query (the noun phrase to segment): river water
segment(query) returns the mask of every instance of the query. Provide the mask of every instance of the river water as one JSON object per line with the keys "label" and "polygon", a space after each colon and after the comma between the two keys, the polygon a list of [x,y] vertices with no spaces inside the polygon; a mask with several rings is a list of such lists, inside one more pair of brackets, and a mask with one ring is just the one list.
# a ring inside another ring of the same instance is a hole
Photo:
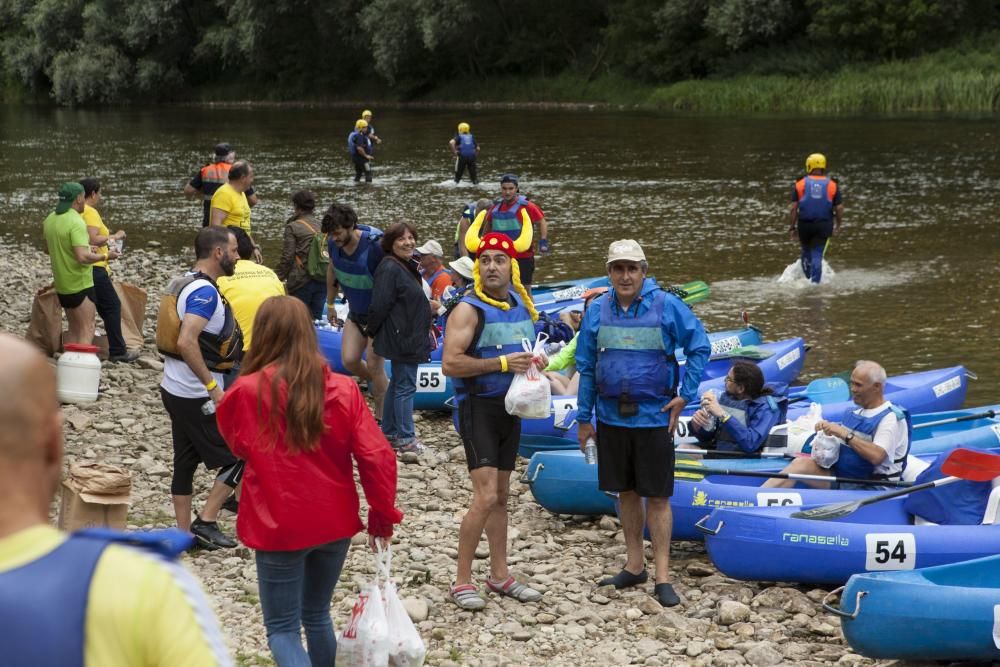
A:
{"label": "river water", "polygon": [[[738,326],[741,309],[771,339],[802,335],[811,346],[803,380],[843,371],[861,357],[881,361],[890,374],[961,364],[980,376],[970,387],[967,405],[1000,402],[1000,357],[995,350],[1000,321],[995,299],[1000,282],[997,204],[1000,199],[1000,127],[994,117],[821,118],[811,117],[701,117],[603,111],[477,110],[378,110],[373,122],[384,142],[377,150],[374,185],[356,187],[344,144],[355,117],[346,109],[270,108],[148,108],[102,111],[0,106],[0,234],[40,245],[40,222],[52,207],[59,182],[95,175],[104,183],[106,222],[129,233],[129,246],[156,240],[169,250],[189,246],[201,219],[201,205],[180,194],[186,178],[208,158],[215,143],[226,140],[254,164],[260,203],[253,211],[253,227],[262,240],[266,263],[275,262],[293,191],[312,188],[323,207],[336,200],[354,205],[363,221],[384,227],[400,217],[416,223],[423,238],[436,238],[449,250],[463,203],[484,196],[497,196],[499,174],[512,170],[549,219],[553,254],[539,261],[536,282],[600,274],[609,241],[630,236],[643,244],[654,276],[676,284],[701,278],[712,285],[712,297],[695,308],[710,330]],[[777,282],[798,255],[798,245],[787,238],[785,221],[792,181],[801,174],[806,154],[823,151],[845,194],[845,230],[831,242],[827,258],[836,275],[828,285]],[[446,145],[458,121],[468,121],[481,146],[479,186],[451,182],[452,157]]]}

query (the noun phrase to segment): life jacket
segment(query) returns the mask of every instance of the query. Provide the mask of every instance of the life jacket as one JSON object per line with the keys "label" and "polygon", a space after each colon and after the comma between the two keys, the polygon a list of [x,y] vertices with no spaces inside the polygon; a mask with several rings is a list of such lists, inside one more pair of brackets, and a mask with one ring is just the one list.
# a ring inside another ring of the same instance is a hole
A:
{"label": "life jacket", "polygon": [[375,276],[368,269],[368,257],[372,247],[384,235],[381,230],[365,225],[358,225],[358,229],[363,231],[353,259],[347,257],[331,241],[328,245],[329,254],[337,280],[349,305],[350,312],[359,315],[367,314],[370,305]]}
{"label": "life jacket", "polygon": [[891,412],[901,421],[905,421],[907,429],[907,446],[905,452],[892,462],[901,465],[899,472],[886,476],[878,476],[874,473],[876,466],[867,461],[851,448],[845,445],[840,446],[839,457],[832,469],[834,476],[864,479],[898,479],[905,469],[907,456],[912,442],[912,422],[908,411],[890,404],[888,408],[871,417],[862,417],[854,410],[849,409],[841,421],[845,427],[863,436],[868,440],[872,440],[880,422]]}
{"label": "life jacket", "polygon": [[[356,150],[357,146],[355,143],[357,135],[364,135],[364,133],[359,130],[354,130],[347,136],[347,153],[349,157],[354,158],[358,157]],[[366,144],[370,145],[370,140],[366,138]]]}
{"label": "life jacket", "polygon": [[241,359],[243,351],[243,334],[230,306],[214,281],[204,273],[199,272],[177,278],[171,281],[160,300],[156,328],[156,341],[157,349],[161,354],[184,361],[177,346],[181,325],[181,320],[178,309],[178,301],[183,290],[197,280],[204,280],[210,283],[218,292],[224,308],[224,323],[220,333],[209,333],[203,330],[198,339],[201,353],[207,368],[218,372],[230,370]]}
{"label": "life jacket", "polygon": [[307,226],[313,234],[305,261],[296,253],[295,258],[296,263],[303,268],[310,279],[320,281],[325,280],[330,258],[325,236],[318,227],[306,219],[300,218],[295,221]]}
{"label": "life jacket", "polygon": [[[518,295],[511,293],[516,305],[505,311],[486,303],[473,294],[468,294],[461,299],[461,303],[468,303],[481,312],[482,329],[468,354],[477,358],[490,359],[523,351],[522,339],[534,340],[535,333],[531,316]],[[503,373],[498,370],[487,374],[463,378],[453,378],[456,394],[460,397],[471,394],[480,397],[497,397],[505,395],[513,378],[513,373]]]}
{"label": "life jacket", "polygon": [[797,216],[799,220],[814,221],[830,221],[833,217],[833,203],[837,190],[837,183],[828,177],[817,177],[807,176],[797,181],[795,185],[798,202]]}
{"label": "life jacket", "polygon": [[2,663],[13,665],[58,665],[62,667],[84,667],[87,606],[92,578],[104,550],[111,544],[129,545],[154,554],[163,560],[172,561],[192,544],[192,537],[176,529],[126,533],[104,529],[89,529],[71,534],[64,542],[47,554],[24,565],[0,574],[0,625],[3,629],[3,638],[0,643],[4,650]]}
{"label": "life jacket", "polygon": [[458,151],[460,156],[467,158],[471,158],[476,157],[476,143],[474,137],[471,133],[464,133],[458,135]]}
{"label": "life jacket", "polygon": [[[976,525],[982,522],[992,488],[992,482],[977,482],[964,480],[957,482],[907,495],[903,507],[906,512],[938,524],[955,525]],[[933,463],[916,477],[915,484],[934,481],[945,477],[941,470],[944,461],[950,453],[960,447],[954,447],[939,454]]]}
{"label": "life jacket", "polygon": [[218,162],[201,167],[200,173],[202,184],[203,199],[210,202],[213,194],[220,186],[228,182],[228,175],[232,165],[227,162]]}
{"label": "life jacket", "polygon": [[464,243],[464,240],[460,239],[461,227],[463,220],[468,220],[470,225],[474,221],[476,209],[476,202],[469,202],[463,210],[461,217],[456,225],[455,236],[455,244]]}
{"label": "life jacket", "polygon": [[660,289],[646,296],[653,301],[643,314],[636,317],[626,317],[615,315],[612,308],[612,300],[608,295],[600,296],[600,324],[597,334],[598,358],[596,368],[596,379],[599,395],[606,398],[620,398],[631,401],[666,400],[675,395],[679,376],[679,367],[672,349],[667,351],[663,339],[661,322],[667,294]]}
{"label": "life jacket", "polygon": [[528,200],[523,196],[519,196],[514,205],[505,211],[501,211],[502,200],[494,205],[490,212],[492,231],[503,233],[513,240],[517,239],[521,232],[522,226],[522,215],[527,216],[527,212],[521,212]]}
{"label": "life jacket", "polygon": [[[787,401],[784,396],[770,395],[762,395],[755,399],[736,399],[727,392],[723,392],[718,398],[719,405],[733,418],[744,426],[748,426],[750,412],[758,410],[767,410],[773,413],[774,419],[772,425],[784,422],[784,415],[787,411]],[[715,431],[715,441],[716,449],[720,451],[739,451],[751,457],[760,457],[760,451],[767,439],[765,431],[765,439],[753,450],[749,452],[743,450],[724,425],[719,422]]]}

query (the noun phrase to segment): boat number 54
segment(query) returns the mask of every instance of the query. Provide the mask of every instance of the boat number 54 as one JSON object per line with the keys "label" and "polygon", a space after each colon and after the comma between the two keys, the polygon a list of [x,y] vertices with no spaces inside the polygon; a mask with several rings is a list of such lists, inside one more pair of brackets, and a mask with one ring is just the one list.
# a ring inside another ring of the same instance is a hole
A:
{"label": "boat number 54", "polygon": [[913,533],[868,533],[866,537],[866,545],[867,551],[865,568],[869,571],[905,570],[914,569],[917,554],[915,539]]}

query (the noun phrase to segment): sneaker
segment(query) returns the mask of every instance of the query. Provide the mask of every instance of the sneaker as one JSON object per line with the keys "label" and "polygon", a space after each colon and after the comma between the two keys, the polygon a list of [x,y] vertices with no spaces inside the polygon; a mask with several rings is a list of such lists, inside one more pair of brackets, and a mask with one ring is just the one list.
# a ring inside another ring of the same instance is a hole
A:
{"label": "sneaker", "polygon": [[476,586],[471,584],[453,585],[450,588],[450,596],[453,602],[462,609],[474,611],[483,609],[486,605],[486,600],[480,595]]}
{"label": "sneaker", "polygon": [[418,454],[422,453],[425,449],[425,446],[419,440],[414,438],[408,442],[401,444],[397,440],[391,443],[394,449],[398,453],[412,452]]}
{"label": "sneaker", "polygon": [[235,514],[238,513],[239,503],[234,493],[223,503],[222,508],[231,512]]}
{"label": "sneaker", "polygon": [[237,546],[237,542],[233,539],[225,535],[218,527],[217,522],[206,522],[197,517],[191,524],[190,531],[195,537],[200,545],[208,550],[214,550],[222,548],[231,548]]}
{"label": "sneaker", "polygon": [[136,361],[141,356],[141,350],[128,350],[123,354],[109,356],[109,361],[114,362],[131,363]]}
{"label": "sneaker", "polygon": [[543,596],[540,592],[533,589],[522,583],[516,581],[513,576],[509,576],[506,581],[501,582],[497,582],[488,577],[486,578],[485,583],[488,589],[503,596],[509,596],[521,602],[535,602],[541,600]]}

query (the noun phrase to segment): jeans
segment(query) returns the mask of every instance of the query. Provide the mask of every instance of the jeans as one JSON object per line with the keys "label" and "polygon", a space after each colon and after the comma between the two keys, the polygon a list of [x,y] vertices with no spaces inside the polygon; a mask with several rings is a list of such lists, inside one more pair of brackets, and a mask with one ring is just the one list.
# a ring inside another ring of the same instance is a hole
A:
{"label": "jeans", "polygon": [[96,308],[103,321],[108,340],[110,356],[117,356],[127,354],[126,344],[123,337],[121,323],[121,303],[106,268],[94,266],[92,270],[96,299]]}
{"label": "jeans", "polygon": [[290,294],[305,303],[311,314],[313,320],[323,320],[323,310],[327,293],[326,282],[309,279],[307,283]]}
{"label": "jeans", "polygon": [[415,439],[415,429],[413,419],[413,403],[416,390],[416,380],[418,364],[392,361],[391,366],[391,378],[384,401],[383,408],[382,429],[385,436],[395,446],[408,444]]}
{"label": "jeans", "polygon": [[[350,538],[294,551],[256,551],[256,558],[261,604],[269,647],[279,667],[328,667],[334,664],[336,653],[336,639],[330,614],[330,603],[350,546]],[[308,653],[303,647],[300,633],[304,626]]]}

